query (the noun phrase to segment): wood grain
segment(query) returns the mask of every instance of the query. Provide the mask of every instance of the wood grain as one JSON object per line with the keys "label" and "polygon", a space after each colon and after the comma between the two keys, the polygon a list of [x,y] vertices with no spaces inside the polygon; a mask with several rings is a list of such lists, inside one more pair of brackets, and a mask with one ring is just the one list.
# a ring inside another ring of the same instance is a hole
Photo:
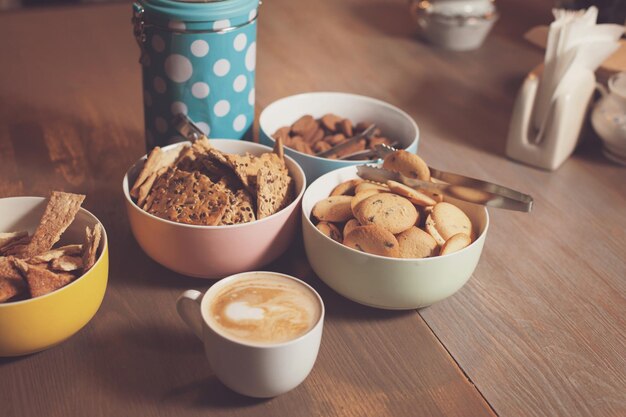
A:
{"label": "wood grain", "polygon": [[542,60],[542,53],[522,39],[529,28],[550,22],[550,1],[500,0],[501,18],[481,50],[458,53],[433,48],[418,40],[404,1],[357,0],[301,2],[274,0],[263,3],[259,18],[256,111],[282,96],[307,91],[339,90],[372,96],[400,106],[420,124],[420,153],[432,166],[500,183],[533,195],[537,204],[530,215],[491,210],[491,225],[482,259],[471,281],[454,297],[418,312],[390,313],[358,306],[336,295],[311,273],[299,242],[271,268],[301,277],[320,291],[329,310],[318,364],[304,384],[289,394],[264,402],[234,395],[215,380],[203,357],[201,346],[182,325],[173,308],[177,295],[186,288],[204,289],[208,284],[169,272],[147,258],[133,240],[124,211],[120,187],[125,169],[143,153],[140,74],[137,62],[138,51],[130,30],[130,5],[43,9],[0,15],[0,50],[7,53],[0,70],[0,195],[44,195],[53,188],[88,193],[85,205],[103,221],[112,241],[110,284],[102,307],[92,322],[68,342],[42,353],[18,359],[0,359],[0,404],[3,416],[112,415],[290,415],[605,416],[626,416],[626,215],[626,171],[602,158],[598,140],[588,126],[577,152],[557,171],[549,174],[514,162],[502,156],[514,97],[526,73]]}
{"label": "wood grain", "polygon": [[[12,59],[0,68],[0,195],[46,195],[51,188],[87,193],[86,207],[102,220],[110,238],[111,271],[108,292],[98,314],[80,333],[58,347],[26,357],[0,359],[0,407],[2,416],[130,415],[143,416],[213,415],[218,416],[260,416],[265,415],[340,416],[494,416],[489,406],[416,312],[395,313],[373,310],[342,299],[317,279],[308,267],[299,237],[292,250],[268,269],[290,273],[306,280],[323,294],[327,310],[324,336],[317,364],[309,378],[294,391],[272,400],[253,400],[236,395],[219,383],[208,367],[201,345],[179,320],[174,307],[177,296],[187,288],[205,289],[209,284],[170,272],[150,260],[138,247],[129,230],[122,199],[121,181],[126,169],[144,152],[140,78],[137,47],[131,34],[129,4],[32,10],[0,15],[0,50],[11,51]],[[279,44],[285,33],[272,34],[279,4],[267,8],[267,22],[261,24],[259,36],[269,46],[273,35]],[[274,99],[269,93],[281,74],[270,75],[260,69],[259,100],[266,103]],[[272,51],[259,52],[259,67],[271,69]]]}

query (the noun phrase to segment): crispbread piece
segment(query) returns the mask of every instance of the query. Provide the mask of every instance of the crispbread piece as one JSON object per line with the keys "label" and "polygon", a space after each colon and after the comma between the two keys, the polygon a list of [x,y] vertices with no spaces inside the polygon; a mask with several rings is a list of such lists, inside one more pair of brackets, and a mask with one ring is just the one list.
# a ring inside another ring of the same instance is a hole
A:
{"label": "crispbread piece", "polygon": [[83,269],[83,261],[81,256],[62,256],[62,257],[55,259],[50,263],[50,267],[53,271],[64,272],[68,272],[77,271]]}
{"label": "crispbread piece", "polygon": [[182,148],[175,148],[164,152],[160,147],[155,147],[150,153],[147,158],[146,161],[133,186],[129,193],[133,198],[139,198],[139,194],[140,188],[153,174],[157,174],[165,168],[170,167],[177,160]]}
{"label": "crispbread piece", "polygon": [[223,191],[205,175],[197,171],[191,173],[171,168],[163,175],[158,178],[154,185],[146,202],[144,209],[150,213],[162,218],[181,223],[204,225],[218,225],[229,203],[227,194]]}
{"label": "crispbread piece", "polygon": [[284,160],[274,153],[265,153],[257,157],[248,153],[244,155],[226,154],[214,149],[208,152],[209,157],[230,168],[240,180],[241,182],[248,190],[252,194],[256,194],[256,177],[259,170],[263,167],[272,167],[274,171],[286,170]]}
{"label": "crispbread piece", "polygon": [[202,137],[194,141],[192,145],[192,150],[197,154],[207,154],[207,152],[213,148],[210,143],[209,139],[205,136],[202,136]]}
{"label": "crispbread piece", "polygon": [[255,220],[255,211],[253,205],[253,200],[249,193],[242,188],[235,193],[229,192],[229,200],[230,204],[228,205],[224,214],[219,224],[222,225],[229,225],[250,222]]}
{"label": "crispbread piece", "polygon": [[30,235],[26,235],[22,237],[14,240],[0,248],[0,256],[3,256],[9,254],[9,253],[14,247],[28,244],[30,241]]}
{"label": "crispbread piece", "polygon": [[[86,227],[85,240],[83,245],[82,262],[82,267],[83,273],[87,272],[95,263],[97,256],[97,252],[101,238],[102,234],[102,229],[100,224],[96,223],[93,228]],[[54,269],[54,263],[52,266]],[[63,270],[69,270],[68,268]]]}
{"label": "crispbread piece", "polygon": [[55,273],[41,266],[29,265],[25,261],[18,259],[13,259],[14,265],[18,268],[28,284],[31,296],[33,298],[45,295],[62,287],[74,280],[74,275],[70,273]]}
{"label": "crispbread piece", "polygon": [[14,246],[6,253],[20,258],[29,258],[35,256],[51,249],[54,244],[58,241],[61,235],[74,219],[85,197],[86,196],[82,195],[53,191],[50,197],[41,220],[32,237],[29,243]]}
{"label": "crispbread piece", "polygon": [[72,244],[53,249],[50,250],[28,259],[27,258],[27,262],[31,264],[46,263],[54,260],[64,256],[74,256],[82,254],[82,244]]}
{"label": "crispbread piece", "polygon": [[281,160],[284,159],[284,147],[283,140],[282,136],[278,136],[275,140],[275,144],[273,150],[273,151]]}
{"label": "crispbread piece", "polygon": [[0,257],[0,303],[4,302],[22,293],[26,290],[26,283],[19,272],[14,265],[12,257]]}
{"label": "crispbread piece", "polygon": [[291,199],[291,177],[285,174],[283,170],[276,172],[266,165],[259,169],[257,176],[257,218],[260,219],[267,217],[275,213],[287,205]]}
{"label": "crispbread piece", "polygon": [[28,232],[26,231],[20,231],[16,232],[10,232],[0,233],[0,249],[1,249],[10,244],[25,237],[28,237]]}
{"label": "crispbread piece", "polygon": [[13,261],[13,257],[0,257],[0,278],[21,278],[19,271],[15,267]]}

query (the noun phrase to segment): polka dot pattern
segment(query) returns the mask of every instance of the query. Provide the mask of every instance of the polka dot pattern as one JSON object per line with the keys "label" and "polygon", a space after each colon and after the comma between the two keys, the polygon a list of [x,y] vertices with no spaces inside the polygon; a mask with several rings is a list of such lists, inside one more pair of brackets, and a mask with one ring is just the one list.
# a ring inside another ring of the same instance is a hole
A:
{"label": "polka dot pattern", "polygon": [[200,40],[193,41],[191,44],[191,51],[194,56],[199,57],[203,57],[207,55],[209,51],[209,44],[204,40],[198,39]]}
{"label": "polka dot pattern", "polygon": [[245,47],[247,43],[247,38],[245,34],[241,33],[234,38],[233,46],[236,52],[237,51],[242,51]]}
{"label": "polka dot pattern", "polygon": [[222,117],[229,113],[230,109],[230,105],[229,101],[225,100],[220,100],[215,104],[214,109],[215,116]]}
{"label": "polka dot pattern", "polygon": [[197,98],[200,99],[206,98],[209,94],[210,93],[210,89],[208,84],[203,82],[198,82],[194,84],[193,85],[191,91],[192,91],[192,95]]}
{"label": "polka dot pattern", "polygon": [[247,79],[245,75],[240,75],[235,78],[235,79],[233,83],[233,88],[235,92],[242,92],[245,88],[247,83]]}
{"label": "polka dot pattern", "polygon": [[164,68],[168,78],[175,82],[181,83],[186,81],[191,77],[193,70],[191,62],[189,59],[182,55],[176,54],[171,54],[165,61]]}
{"label": "polka dot pattern", "polygon": [[214,63],[213,70],[214,74],[218,76],[218,77],[222,77],[226,75],[230,70],[230,62],[226,59],[220,59]]}
{"label": "polka dot pattern", "polygon": [[[206,134],[212,137],[241,139],[253,123],[255,96],[254,84],[256,60],[256,21],[248,22],[256,18],[256,8],[229,18],[210,22],[184,22],[171,20],[166,24],[171,30],[149,25],[145,29],[148,42],[146,49],[147,59],[143,64],[144,108],[146,128],[146,140],[149,146],[163,146],[183,139],[174,127],[173,118],[179,114],[186,114]],[[233,27],[237,28],[219,33],[214,31]]]}

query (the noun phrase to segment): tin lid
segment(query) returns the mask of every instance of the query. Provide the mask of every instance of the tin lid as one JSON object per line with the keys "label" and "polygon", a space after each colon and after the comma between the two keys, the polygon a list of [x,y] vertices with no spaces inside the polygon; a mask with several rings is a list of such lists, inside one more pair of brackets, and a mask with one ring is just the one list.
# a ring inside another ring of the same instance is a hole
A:
{"label": "tin lid", "polygon": [[169,19],[173,19],[188,22],[194,22],[213,21],[232,18],[233,17],[247,14],[253,9],[258,8],[259,0],[214,0],[210,1],[202,0],[141,0],[140,2],[147,14],[157,15]]}

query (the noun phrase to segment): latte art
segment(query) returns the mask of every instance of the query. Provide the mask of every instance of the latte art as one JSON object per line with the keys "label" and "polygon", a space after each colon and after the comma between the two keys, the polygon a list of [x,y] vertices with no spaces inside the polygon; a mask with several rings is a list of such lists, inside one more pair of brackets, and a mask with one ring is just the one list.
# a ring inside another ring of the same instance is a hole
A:
{"label": "latte art", "polygon": [[285,342],[296,338],[306,333],[318,322],[321,312],[319,302],[315,294],[307,287],[293,280],[283,277],[269,274],[238,281],[225,287],[215,295],[208,307],[209,319],[211,327],[231,338],[240,341],[265,344],[272,344]]}

